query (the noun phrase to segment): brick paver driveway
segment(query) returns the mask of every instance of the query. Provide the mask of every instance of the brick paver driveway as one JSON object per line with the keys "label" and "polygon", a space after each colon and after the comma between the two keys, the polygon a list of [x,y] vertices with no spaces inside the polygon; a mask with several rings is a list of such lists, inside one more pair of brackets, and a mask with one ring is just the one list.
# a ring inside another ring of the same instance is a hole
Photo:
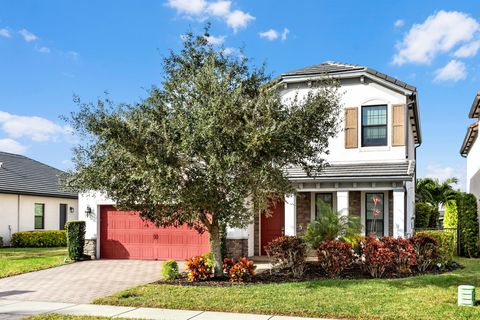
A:
{"label": "brick paver driveway", "polygon": [[157,261],[122,260],[94,260],[75,263],[68,265],[53,268],[0,279],[0,299],[43,301],[80,303],[88,303],[97,298],[131,287],[155,281],[161,277],[161,262]]}

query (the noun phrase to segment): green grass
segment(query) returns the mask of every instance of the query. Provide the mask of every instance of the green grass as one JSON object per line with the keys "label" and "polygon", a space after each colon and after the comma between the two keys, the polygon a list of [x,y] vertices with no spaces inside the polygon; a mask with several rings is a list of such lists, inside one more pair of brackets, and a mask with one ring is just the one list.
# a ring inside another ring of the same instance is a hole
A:
{"label": "green grass", "polygon": [[64,261],[67,256],[67,248],[0,248],[0,278],[6,277],[19,274],[48,268],[64,264]]}
{"label": "green grass", "polygon": [[458,260],[466,268],[438,275],[426,275],[401,279],[359,280],[327,280],[227,287],[195,287],[172,285],[150,284],[137,287],[95,300],[93,303],[128,306],[240,312],[266,314],[359,319],[480,319],[480,307],[457,307],[457,286],[461,284],[470,284],[480,287],[480,260],[457,259]]}
{"label": "green grass", "polygon": [[[87,316],[74,316],[70,315],[52,314],[43,314],[41,315],[30,316],[24,320],[75,320],[79,319],[90,320],[97,320],[112,319],[111,317],[107,317]],[[116,319],[121,320],[125,320],[128,318],[114,318]],[[132,318],[128,319],[132,320]]]}

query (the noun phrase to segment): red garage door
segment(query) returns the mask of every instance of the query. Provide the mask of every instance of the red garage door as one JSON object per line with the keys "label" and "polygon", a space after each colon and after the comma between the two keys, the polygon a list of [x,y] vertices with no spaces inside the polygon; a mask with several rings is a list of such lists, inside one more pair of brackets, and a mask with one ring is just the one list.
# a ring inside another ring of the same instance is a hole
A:
{"label": "red garage door", "polygon": [[196,231],[184,226],[177,228],[159,228],[150,222],[142,220],[137,212],[129,211],[118,211],[112,206],[101,206],[100,211],[100,257],[108,259],[152,259],[165,260],[169,259],[182,260],[198,255],[204,254],[210,250],[209,239],[207,232],[201,235]]}

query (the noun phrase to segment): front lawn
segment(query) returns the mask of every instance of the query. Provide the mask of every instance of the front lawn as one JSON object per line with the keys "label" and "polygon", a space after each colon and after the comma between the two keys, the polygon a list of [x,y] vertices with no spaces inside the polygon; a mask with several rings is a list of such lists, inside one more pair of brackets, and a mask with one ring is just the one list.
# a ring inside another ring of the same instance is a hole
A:
{"label": "front lawn", "polygon": [[473,260],[458,258],[458,262],[466,267],[455,271],[438,275],[432,274],[400,279],[360,280],[321,280],[275,284],[267,284],[221,287],[185,286],[162,284],[150,284],[137,287],[95,300],[94,303],[126,306],[237,312],[267,314],[360,319],[480,319],[480,307],[457,307],[457,286],[461,284],[471,284],[480,287],[480,260]]}
{"label": "front lawn", "polygon": [[0,278],[48,268],[64,264],[64,261],[67,256],[67,248],[0,248]]}

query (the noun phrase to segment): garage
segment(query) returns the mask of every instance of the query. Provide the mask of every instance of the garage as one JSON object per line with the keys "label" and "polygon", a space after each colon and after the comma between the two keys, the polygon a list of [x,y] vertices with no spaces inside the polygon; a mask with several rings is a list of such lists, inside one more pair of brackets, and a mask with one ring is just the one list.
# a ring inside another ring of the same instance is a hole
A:
{"label": "garage", "polygon": [[137,212],[131,211],[119,211],[113,206],[107,206],[105,205],[100,207],[100,258],[105,259],[125,259],[166,260],[170,259],[177,260],[182,260],[206,253],[210,250],[208,233],[200,234],[196,231],[185,226],[165,228],[158,228],[153,223],[142,220]]}

